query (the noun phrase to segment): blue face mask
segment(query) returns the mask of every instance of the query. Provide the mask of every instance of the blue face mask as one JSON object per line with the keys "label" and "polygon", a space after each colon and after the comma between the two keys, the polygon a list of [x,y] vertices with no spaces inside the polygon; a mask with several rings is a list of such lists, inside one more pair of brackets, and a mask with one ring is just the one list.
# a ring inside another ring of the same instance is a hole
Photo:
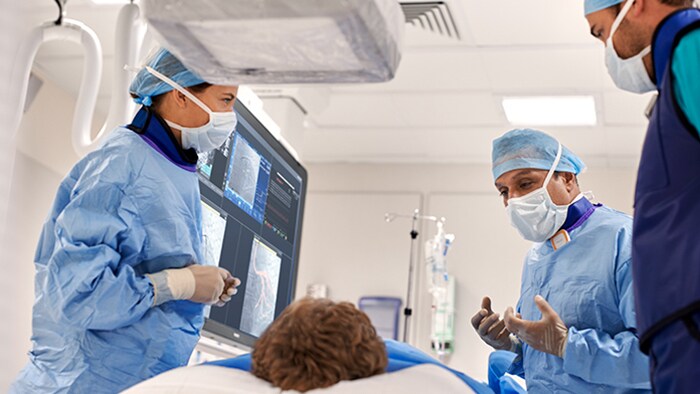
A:
{"label": "blue face mask", "polygon": [[203,110],[209,114],[209,122],[199,127],[185,127],[165,119],[166,122],[170,127],[181,131],[182,135],[182,144],[183,148],[188,149],[193,148],[202,153],[214,150],[220,147],[229,137],[234,130],[237,124],[237,116],[234,111],[226,112],[213,112],[204,103],[191,93],[178,84],[159,72],[147,66],[146,69],[152,74],[182,93]]}

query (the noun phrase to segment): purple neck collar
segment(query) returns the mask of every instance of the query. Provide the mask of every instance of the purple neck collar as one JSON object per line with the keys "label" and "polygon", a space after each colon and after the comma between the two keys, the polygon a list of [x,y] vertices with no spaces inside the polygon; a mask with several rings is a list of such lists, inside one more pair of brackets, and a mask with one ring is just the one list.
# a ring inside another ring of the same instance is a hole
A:
{"label": "purple neck collar", "polygon": [[567,218],[562,228],[563,229],[570,233],[574,230],[579,227],[592,215],[594,211],[603,204],[593,204],[586,198],[584,197],[569,206],[567,214]]}
{"label": "purple neck collar", "polygon": [[142,107],[136,115],[131,124],[126,127],[135,132],[150,146],[175,165],[189,172],[196,172],[197,154],[194,149],[183,150],[173,135],[171,130],[160,117],[147,107]]}

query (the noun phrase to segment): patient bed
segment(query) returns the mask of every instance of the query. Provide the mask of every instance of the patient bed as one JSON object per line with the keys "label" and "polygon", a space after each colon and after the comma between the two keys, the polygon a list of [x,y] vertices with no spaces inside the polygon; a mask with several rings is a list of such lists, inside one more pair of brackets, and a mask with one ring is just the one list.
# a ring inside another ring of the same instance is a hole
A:
{"label": "patient bed", "polygon": [[[173,393],[204,394],[241,394],[245,393],[262,394],[297,393],[297,391],[283,391],[245,371],[241,370],[210,365],[186,367],[171,370],[139,384],[125,391],[126,394],[150,394]],[[449,371],[434,365],[424,364],[393,372],[353,381],[344,381],[328,388],[308,391],[309,394],[334,394],[369,393],[395,394],[412,393],[439,393],[443,394],[460,393],[471,393],[475,392]]]}

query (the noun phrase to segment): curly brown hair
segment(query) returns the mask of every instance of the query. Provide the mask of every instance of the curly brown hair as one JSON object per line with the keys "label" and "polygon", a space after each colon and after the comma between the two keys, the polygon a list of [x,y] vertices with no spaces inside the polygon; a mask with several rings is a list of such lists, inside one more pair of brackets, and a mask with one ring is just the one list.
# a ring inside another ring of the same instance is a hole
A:
{"label": "curly brown hair", "polygon": [[359,379],[383,373],[388,362],[384,343],[378,336],[367,315],[348,302],[336,303],[326,299],[317,299],[305,298],[292,304],[272,323],[255,344],[252,356],[252,373],[284,390],[294,390],[305,392],[312,389],[329,387],[341,381]]}

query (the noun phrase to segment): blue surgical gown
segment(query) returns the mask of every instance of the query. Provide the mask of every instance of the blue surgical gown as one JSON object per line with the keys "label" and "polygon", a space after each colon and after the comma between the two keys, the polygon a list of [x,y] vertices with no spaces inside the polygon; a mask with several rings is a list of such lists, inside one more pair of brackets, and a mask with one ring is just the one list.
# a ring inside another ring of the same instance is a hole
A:
{"label": "blue surgical gown", "polygon": [[60,185],[52,210],[43,228],[35,258],[36,273],[32,344],[28,362],[10,391],[18,393],[114,393],[164,371],[186,364],[197,341],[203,322],[203,306],[189,301],[170,301],[154,306],[154,288],[146,275],[170,268],[179,268],[201,260],[201,209],[197,174],[176,165],[144,141],[138,133],[119,127],[102,147],[79,161]]}
{"label": "blue surgical gown", "polygon": [[541,352],[524,344],[522,359],[529,393],[635,393],[650,392],[648,358],[640,351],[636,328],[631,266],[631,247],[632,221],[629,216],[604,206],[598,208],[582,225],[571,232],[571,242],[555,251],[549,242],[535,244],[526,257],[522,276],[521,297],[517,307],[525,320],[539,320],[542,316],[534,301],[536,295],[542,295],[559,315],[569,329],[564,358]]}

